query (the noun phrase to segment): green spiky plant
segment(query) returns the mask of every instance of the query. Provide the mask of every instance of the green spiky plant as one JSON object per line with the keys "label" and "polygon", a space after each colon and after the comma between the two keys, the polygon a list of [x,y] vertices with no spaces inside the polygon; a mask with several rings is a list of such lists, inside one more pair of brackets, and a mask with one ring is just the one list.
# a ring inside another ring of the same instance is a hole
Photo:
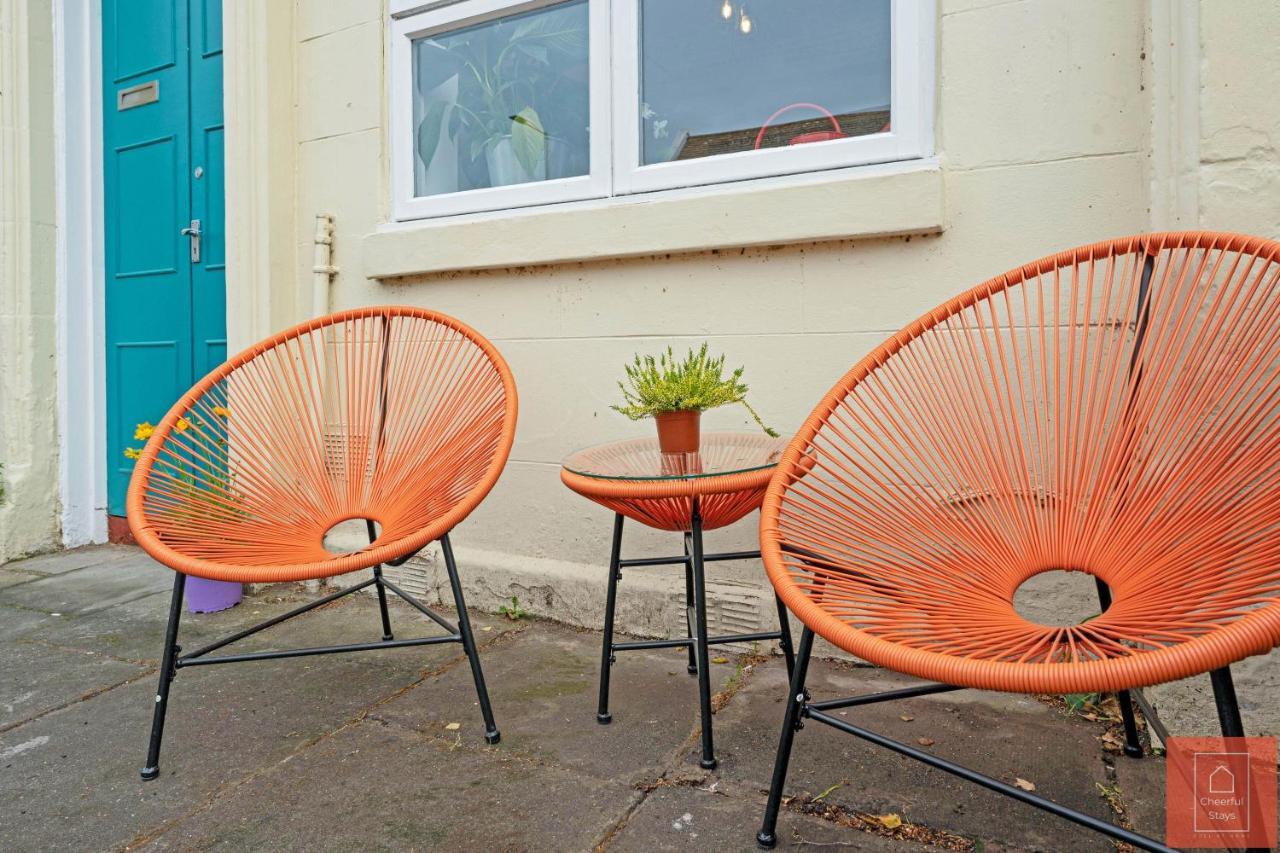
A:
{"label": "green spiky plant", "polygon": [[705,341],[697,351],[690,349],[687,355],[678,361],[670,347],[657,357],[636,355],[633,362],[625,366],[627,381],[618,383],[623,396],[624,405],[610,407],[634,421],[673,411],[702,411],[730,404],[742,404],[767,436],[777,437],[778,433],[763,423],[758,414],[745,399],[749,389],[741,380],[745,368],[739,367],[726,377],[724,373],[725,355],[712,358]]}

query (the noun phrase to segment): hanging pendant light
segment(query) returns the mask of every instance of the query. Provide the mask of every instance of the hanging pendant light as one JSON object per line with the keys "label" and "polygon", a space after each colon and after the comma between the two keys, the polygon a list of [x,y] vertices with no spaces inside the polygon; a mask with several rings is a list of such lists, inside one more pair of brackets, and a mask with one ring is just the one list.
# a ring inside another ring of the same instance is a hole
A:
{"label": "hanging pendant light", "polygon": [[752,19],[748,15],[745,9],[745,5],[739,8],[739,29],[741,33],[745,35],[751,33],[753,25]]}
{"label": "hanging pendant light", "polygon": [[733,16],[733,8],[730,0],[724,0],[720,13],[723,19],[727,21]]}

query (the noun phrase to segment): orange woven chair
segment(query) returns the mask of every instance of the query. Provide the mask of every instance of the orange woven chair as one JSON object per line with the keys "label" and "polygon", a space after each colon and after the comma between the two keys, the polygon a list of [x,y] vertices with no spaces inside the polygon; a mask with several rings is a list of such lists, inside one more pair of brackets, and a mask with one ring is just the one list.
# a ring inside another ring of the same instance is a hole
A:
{"label": "orange woven chair", "polygon": [[[777,594],[804,624],[759,845],[771,848],[795,729],[803,718],[815,720],[1147,850],[1168,847],[857,726],[831,710],[964,688],[1051,694],[1117,691],[1130,755],[1142,755],[1129,690],[1209,672],[1224,737],[1244,736],[1228,666],[1280,646],[1280,243],[1235,234],[1159,233],[1103,242],[1049,256],[991,279],[915,321],[855,365],[821,401],[791,442],[765,494],[761,522],[762,557]],[[811,701],[804,682],[815,634],[867,661],[932,683],[853,698]],[[1055,570],[1086,573],[1096,580],[1102,613],[1077,625],[1037,625],[1014,610],[1014,593],[1032,576]]]}
{"label": "orange woven chair", "polygon": [[[176,571],[144,779],[156,778],[170,685],[179,669],[194,666],[458,642],[470,661],[489,744],[499,741],[448,533],[484,499],[505,466],[514,435],[518,401],[512,375],[496,349],[473,329],[446,315],[407,307],[374,307],[346,311],[307,322],[251,347],[204,378],[174,405],[155,429],[136,464],[126,501],[134,538],[155,559]],[[371,578],[183,655],[177,637],[186,576],[238,582],[277,582],[324,578],[369,569]],[[371,585],[377,587],[383,639],[347,645],[209,656],[226,645]],[[457,611],[456,627],[381,575],[382,564],[399,565],[434,541],[440,541]],[[448,631],[446,636],[394,639],[387,605],[389,590]],[[325,537],[337,524],[362,519],[370,544],[352,553],[333,553],[325,548]]]}

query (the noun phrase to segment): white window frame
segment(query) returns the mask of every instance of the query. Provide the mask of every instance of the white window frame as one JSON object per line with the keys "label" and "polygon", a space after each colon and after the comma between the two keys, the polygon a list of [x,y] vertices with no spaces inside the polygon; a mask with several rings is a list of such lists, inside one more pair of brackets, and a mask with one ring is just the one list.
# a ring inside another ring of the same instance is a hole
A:
{"label": "white window frame", "polygon": [[423,197],[414,197],[412,39],[548,6],[561,0],[390,0],[389,115],[392,214],[397,221],[517,208],[737,182],[929,157],[933,152],[933,109],[936,0],[891,0],[891,131],[797,146],[728,153],[684,161],[640,165],[640,77],[639,0],[589,0],[590,175]]}
{"label": "white window frame", "polygon": [[609,126],[609,69],[607,59],[609,27],[608,0],[588,0],[589,111],[591,131],[588,175],[469,190],[430,196],[415,196],[413,121],[413,40],[423,37],[554,5],[565,0],[463,0],[445,5],[438,5],[405,17],[393,17],[390,25],[389,82],[390,181],[393,213],[397,220],[426,218],[603,197],[609,193],[609,134],[594,131]]}

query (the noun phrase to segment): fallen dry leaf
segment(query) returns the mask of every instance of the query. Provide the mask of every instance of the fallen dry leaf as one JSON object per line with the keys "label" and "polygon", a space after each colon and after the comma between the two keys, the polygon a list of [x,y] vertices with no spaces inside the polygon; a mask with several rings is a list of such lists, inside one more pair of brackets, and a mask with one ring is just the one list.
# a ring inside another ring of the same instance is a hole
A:
{"label": "fallen dry leaf", "polygon": [[452,722],[445,725],[446,730],[455,731],[460,729],[460,723],[456,722]]}
{"label": "fallen dry leaf", "polygon": [[1015,779],[1015,786],[1023,790],[1028,792],[1036,790],[1036,785],[1030,781],[1017,776]]}
{"label": "fallen dry leaf", "polygon": [[888,829],[896,829],[902,825],[902,821],[899,815],[895,813],[878,815],[877,820]]}
{"label": "fallen dry leaf", "polygon": [[914,720],[914,717],[909,715],[901,715],[900,718],[903,722],[910,722]]}
{"label": "fallen dry leaf", "polygon": [[934,739],[926,737],[917,738],[917,743],[922,746],[926,746],[926,747],[934,745],[936,742]]}
{"label": "fallen dry leaf", "polygon": [[728,658],[724,657],[717,657],[712,659],[712,663],[719,664],[724,664],[728,663]]}

